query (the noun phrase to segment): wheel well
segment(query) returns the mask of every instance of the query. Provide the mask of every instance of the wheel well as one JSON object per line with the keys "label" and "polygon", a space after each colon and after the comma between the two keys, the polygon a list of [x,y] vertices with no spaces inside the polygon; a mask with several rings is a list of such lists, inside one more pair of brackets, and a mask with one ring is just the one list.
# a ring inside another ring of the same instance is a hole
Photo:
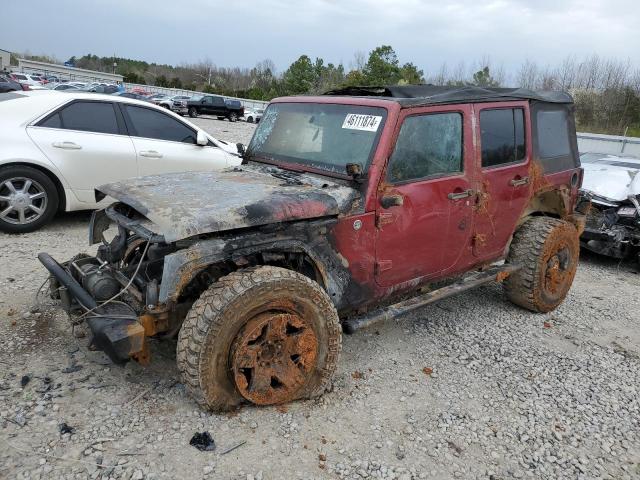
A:
{"label": "wheel well", "polygon": [[304,252],[296,251],[266,251],[244,256],[232,261],[212,264],[203,269],[190,280],[185,286],[180,294],[179,302],[194,301],[214,282],[220,278],[240,269],[255,266],[274,266],[298,272],[317,282],[326,292],[327,288],[324,277],[316,261]]}
{"label": "wheel well", "polygon": [[15,166],[23,166],[27,167],[32,168],[39,171],[48,176],[55,186],[59,197],[59,202],[58,211],[62,212],[65,211],[66,205],[66,198],[64,188],[62,184],[56,175],[52,172],[46,168],[39,165],[26,162],[14,162],[0,165],[0,168]]}
{"label": "wheel well", "polygon": [[562,189],[555,189],[539,192],[533,196],[520,218],[518,223],[518,227],[531,217],[536,216],[545,216],[562,219],[571,214],[570,209],[570,193]]}

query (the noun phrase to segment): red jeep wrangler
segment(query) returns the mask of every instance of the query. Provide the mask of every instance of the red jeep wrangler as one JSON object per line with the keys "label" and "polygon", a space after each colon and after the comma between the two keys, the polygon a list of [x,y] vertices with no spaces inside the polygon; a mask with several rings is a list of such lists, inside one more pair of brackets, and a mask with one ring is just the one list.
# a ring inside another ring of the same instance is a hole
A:
{"label": "red jeep wrangler", "polygon": [[[585,215],[575,210],[581,179],[571,96],[557,92],[538,93],[517,89],[451,88],[415,86],[348,89],[317,97],[278,98],[269,105],[245,153],[243,165],[218,173],[188,173],[139,178],[99,187],[97,198],[108,195],[119,201],[92,216],[89,242],[100,243],[96,257],[80,255],[61,265],[44,252],[38,257],[51,273],[51,290],[67,309],[86,321],[93,334],[93,344],[119,363],[131,359],[150,361],[146,337],[177,338],[177,361],[188,390],[201,405],[214,410],[226,410],[246,401],[264,406],[322,394],[337,365],[343,329],[350,333],[375,321],[402,314],[433,301],[491,281],[503,282],[509,300],[534,312],[549,312],[564,300],[575,276]],[[118,233],[109,239],[110,224]]]}

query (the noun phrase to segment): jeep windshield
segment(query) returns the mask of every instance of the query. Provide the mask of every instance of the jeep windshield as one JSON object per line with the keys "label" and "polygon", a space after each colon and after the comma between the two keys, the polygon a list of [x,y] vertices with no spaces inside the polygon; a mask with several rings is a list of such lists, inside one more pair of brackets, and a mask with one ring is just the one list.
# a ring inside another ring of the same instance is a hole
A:
{"label": "jeep windshield", "polygon": [[366,171],[375,150],[386,119],[387,112],[385,108],[350,105],[302,103],[274,103],[266,109],[247,150],[249,160],[262,161],[279,164],[290,164],[324,170],[335,174],[346,175],[346,165],[351,163],[360,164],[362,171]]}

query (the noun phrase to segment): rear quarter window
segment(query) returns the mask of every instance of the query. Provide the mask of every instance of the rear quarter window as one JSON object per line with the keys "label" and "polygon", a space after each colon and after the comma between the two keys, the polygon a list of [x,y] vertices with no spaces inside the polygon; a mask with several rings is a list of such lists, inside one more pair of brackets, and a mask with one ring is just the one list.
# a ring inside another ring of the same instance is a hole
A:
{"label": "rear quarter window", "polygon": [[569,155],[571,151],[569,141],[569,136],[566,111],[558,110],[556,111],[538,111],[536,115],[538,128],[537,132],[538,136],[539,154],[541,158],[551,158]]}
{"label": "rear quarter window", "polygon": [[534,152],[546,174],[569,170],[580,166],[573,112],[573,105],[553,104],[533,101],[531,105]]}

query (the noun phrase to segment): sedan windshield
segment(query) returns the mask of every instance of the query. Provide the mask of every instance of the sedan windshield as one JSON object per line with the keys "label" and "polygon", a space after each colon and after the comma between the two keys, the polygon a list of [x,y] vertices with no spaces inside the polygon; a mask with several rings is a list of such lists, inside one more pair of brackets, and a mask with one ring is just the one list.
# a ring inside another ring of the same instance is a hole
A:
{"label": "sedan windshield", "polygon": [[346,174],[346,164],[357,163],[366,171],[376,146],[386,118],[385,108],[349,105],[300,103],[276,103],[269,106],[264,113],[248,148],[248,157],[262,158],[280,163],[292,163],[330,171],[334,173]]}

